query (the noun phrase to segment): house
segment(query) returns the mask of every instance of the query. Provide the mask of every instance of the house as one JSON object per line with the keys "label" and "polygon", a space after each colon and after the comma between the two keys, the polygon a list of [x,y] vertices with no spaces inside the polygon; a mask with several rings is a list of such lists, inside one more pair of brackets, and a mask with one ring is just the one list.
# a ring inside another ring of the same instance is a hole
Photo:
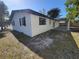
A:
{"label": "house", "polygon": [[67,22],[66,18],[60,18],[58,19],[59,21],[59,25],[62,26],[67,26]]}
{"label": "house", "polygon": [[47,31],[58,27],[59,25],[59,21],[52,19],[52,18],[42,14],[33,10],[29,9],[25,9],[21,10],[13,10],[11,14],[10,18],[12,22],[13,30],[15,30],[23,33],[31,37],[35,36],[39,34]]}

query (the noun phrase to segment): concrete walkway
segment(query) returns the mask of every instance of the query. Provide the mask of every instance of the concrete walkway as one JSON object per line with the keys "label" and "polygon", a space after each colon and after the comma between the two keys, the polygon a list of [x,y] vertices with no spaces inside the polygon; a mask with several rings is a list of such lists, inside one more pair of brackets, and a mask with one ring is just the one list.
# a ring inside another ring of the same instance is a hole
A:
{"label": "concrete walkway", "polygon": [[79,48],[79,32],[71,32],[71,34],[73,37],[76,43],[78,48]]}

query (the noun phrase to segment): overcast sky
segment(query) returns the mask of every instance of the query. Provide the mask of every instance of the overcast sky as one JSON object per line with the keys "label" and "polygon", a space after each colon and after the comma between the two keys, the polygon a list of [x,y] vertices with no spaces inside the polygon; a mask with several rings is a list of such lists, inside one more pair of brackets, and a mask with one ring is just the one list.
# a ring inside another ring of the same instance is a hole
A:
{"label": "overcast sky", "polygon": [[47,11],[53,8],[57,8],[61,9],[61,14],[63,18],[66,14],[65,7],[64,2],[65,4],[65,0],[1,0],[4,1],[5,4],[7,5],[10,12],[13,10],[22,9],[32,9],[36,11],[42,10],[43,8]]}

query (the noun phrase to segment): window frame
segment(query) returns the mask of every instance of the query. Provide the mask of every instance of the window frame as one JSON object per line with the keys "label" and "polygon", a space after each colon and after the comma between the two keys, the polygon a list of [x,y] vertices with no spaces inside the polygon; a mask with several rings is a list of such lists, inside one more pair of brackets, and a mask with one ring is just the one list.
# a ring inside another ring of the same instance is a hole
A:
{"label": "window frame", "polygon": [[23,19],[19,18],[19,25],[22,26],[22,20]]}
{"label": "window frame", "polygon": [[39,17],[39,25],[46,25],[46,18],[42,17]]}
{"label": "window frame", "polygon": [[22,17],[22,25],[25,26],[26,26],[26,18],[24,17]]}
{"label": "window frame", "polygon": [[52,24],[52,20],[50,18],[49,20],[49,24],[51,25]]}

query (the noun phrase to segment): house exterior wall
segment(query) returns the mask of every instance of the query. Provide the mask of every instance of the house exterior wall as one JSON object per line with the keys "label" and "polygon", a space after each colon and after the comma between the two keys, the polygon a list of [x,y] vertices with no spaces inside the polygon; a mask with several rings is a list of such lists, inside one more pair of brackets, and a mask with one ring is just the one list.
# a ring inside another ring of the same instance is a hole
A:
{"label": "house exterior wall", "polygon": [[[20,13],[15,13],[15,14],[12,20],[15,22],[15,27],[13,24],[13,30],[15,30],[23,33],[29,36],[32,36],[32,31],[31,27],[32,29],[31,24],[31,19],[30,14],[26,13],[22,13],[24,12]],[[20,26],[19,18],[21,18],[24,17],[26,18],[26,26]]]}
{"label": "house exterior wall", "polygon": [[[59,25],[58,21],[50,20],[51,19],[46,18],[46,25],[39,25],[39,18],[40,16],[35,15],[21,12],[17,13],[15,13],[13,19],[11,19],[15,22],[15,26],[13,25],[12,27],[14,28],[12,29],[23,33],[31,37],[35,36],[39,34],[47,31],[55,28],[59,26]],[[21,18],[24,17],[26,18],[26,26],[20,26],[19,18]],[[53,23],[53,22],[55,22],[54,26]],[[50,22],[51,21],[51,24]]]}
{"label": "house exterior wall", "polygon": [[53,20],[50,21],[52,21],[50,25],[49,20],[51,20],[46,18],[46,25],[39,25],[39,17],[41,16],[32,15],[31,13],[31,19],[32,31],[32,36],[34,36],[47,31],[51,29],[53,29],[53,23],[52,25]]}
{"label": "house exterior wall", "polygon": [[59,23],[66,23],[66,21],[59,21]]}
{"label": "house exterior wall", "polygon": [[54,28],[60,27],[59,26],[59,21],[55,21],[55,27]]}
{"label": "house exterior wall", "polygon": [[66,26],[67,24],[67,22],[65,21],[61,21],[63,20],[59,21],[59,25],[62,26]]}

